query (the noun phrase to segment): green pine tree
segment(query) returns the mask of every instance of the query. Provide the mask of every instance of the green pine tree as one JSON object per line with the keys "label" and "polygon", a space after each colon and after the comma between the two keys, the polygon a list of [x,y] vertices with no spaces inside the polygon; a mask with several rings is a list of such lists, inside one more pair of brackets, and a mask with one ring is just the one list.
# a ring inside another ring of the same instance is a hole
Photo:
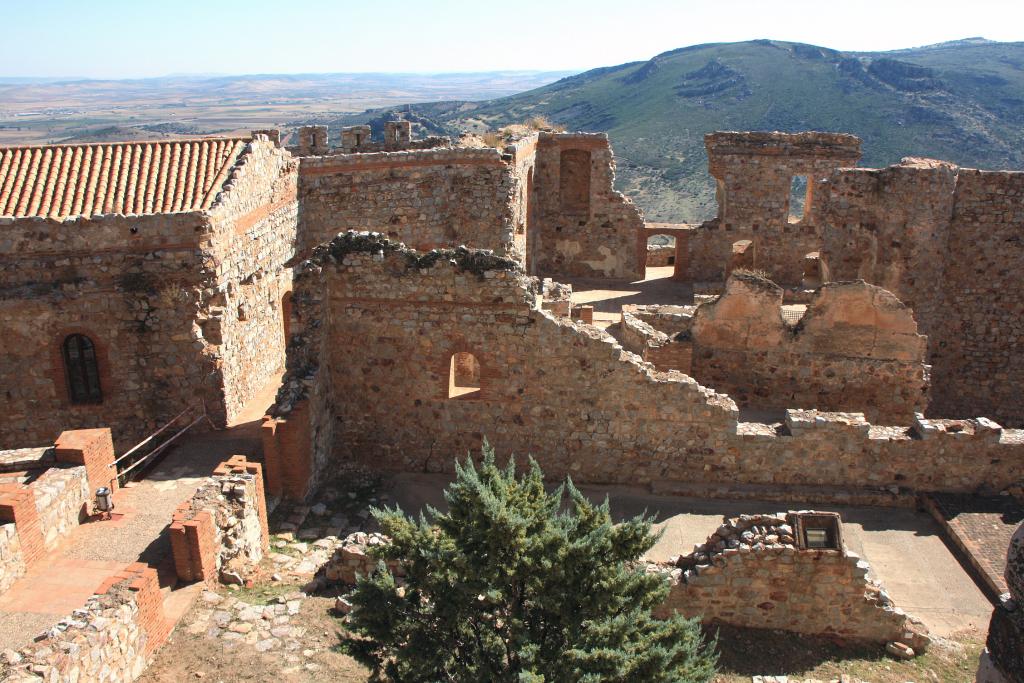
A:
{"label": "green pine tree", "polygon": [[[468,456],[464,465],[456,464],[457,478],[446,491],[447,514],[430,508],[415,521],[397,508],[372,511],[391,543],[377,550],[381,562],[373,577],[362,577],[350,598],[353,608],[345,624],[352,635],[343,638],[343,648],[373,672],[373,680],[406,683],[435,681],[482,682],[703,682],[712,679],[717,658],[713,644],[704,644],[697,622],[677,616],[663,620],[652,618],[651,610],[664,599],[669,589],[664,576],[646,573],[634,562],[658,541],[651,531],[651,518],[642,516],[614,525],[607,501],[595,507],[568,481],[550,494],[545,490],[541,470],[532,459],[527,473],[517,476],[513,462],[503,469],[496,465],[493,448],[484,443],[482,464],[477,468]],[[399,587],[383,565],[387,559],[400,560],[406,566],[405,586]]]}

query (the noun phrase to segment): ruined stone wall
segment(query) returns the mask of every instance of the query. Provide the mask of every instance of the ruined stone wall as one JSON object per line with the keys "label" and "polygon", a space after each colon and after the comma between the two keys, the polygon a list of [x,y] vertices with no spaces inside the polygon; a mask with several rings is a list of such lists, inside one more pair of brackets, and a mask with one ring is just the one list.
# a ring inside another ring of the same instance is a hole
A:
{"label": "ruined stone wall", "polygon": [[932,160],[907,159],[900,165],[878,170],[849,170],[836,172],[828,184],[828,198],[823,213],[823,260],[831,280],[857,276],[889,289],[913,308],[922,330],[929,338],[929,361],[932,366],[933,390],[929,414],[956,417],[982,414],[1014,427],[1023,424],[1024,406],[1015,388],[1024,378],[1019,321],[1023,312],[1021,280],[1016,275],[1024,264],[1020,238],[1024,215],[1024,173],[967,170]]}
{"label": "ruined stone wall", "polygon": [[[112,425],[119,449],[131,444],[204,395],[216,412],[216,389],[208,382],[214,362],[203,353],[202,331],[194,326],[204,283],[199,246],[204,221],[200,215],[187,213],[140,217],[110,216],[62,221],[47,219],[0,219],[0,341],[0,383],[5,393],[5,416],[0,425],[0,442],[9,447],[45,444],[64,429]],[[96,346],[103,399],[102,404],[70,405],[60,346],[71,333],[86,334]]]}
{"label": "ruined stone wall", "polygon": [[211,229],[207,267],[216,277],[216,293],[207,306],[207,340],[214,344],[213,328],[220,327],[216,339],[216,352],[220,359],[227,420],[233,420],[252,397],[283,368],[285,349],[283,300],[291,288],[291,270],[285,264],[294,256],[298,215],[298,161],[258,136],[241,156],[210,216]]}
{"label": "ruined stone wall", "polygon": [[[783,426],[739,423],[734,402],[678,372],[659,372],[622,348],[605,332],[537,310],[536,281],[522,275],[516,263],[468,250],[417,254],[373,236],[343,235],[321,249],[296,278],[296,318],[303,317],[304,353],[289,354],[288,371],[274,414],[287,419],[297,433],[305,421],[307,452],[267,449],[268,471],[282,466],[284,479],[293,462],[320,472],[338,458],[361,461],[373,467],[401,471],[450,471],[454,457],[477,450],[484,435],[504,454],[533,455],[551,478],[570,474],[579,481],[645,484],[656,482],[727,482],[769,486],[792,485],[970,491],[984,485],[1000,489],[1024,477],[1024,435],[983,421],[947,423],[927,421],[896,427],[871,426],[861,415],[790,410]],[[451,357],[458,352],[472,352],[481,366],[479,390],[449,398]],[[324,443],[325,425],[331,425],[333,443]]]}
{"label": "ruined stone wall", "polygon": [[[511,206],[512,214],[514,251],[508,255],[524,264],[528,272],[532,272],[534,257],[536,220],[537,213],[535,184],[537,135],[533,134],[515,141],[504,149],[505,156],[512,155],[509,163],[514,189],[513,200]],[[467,242],[467,246],[477,246]]]}
{"label": "ruined stone wall", "polygon": [[169,529],[176,574],[182,580],[242,584],[255,570],[269,547],[269,531],[262,468],[258,463],[249,463],[244,456],[235,456],[219,466],[208,480],[200,484],[192,498],[182,503],[174,513]]}
{"label": "ruined stone wall", "polygon": [[690,333],[694,350],[690,373],[697,381],[729,395],[740,405],[761,409],[812,408],[828,411],[861,411],[874,424],[907,424],[927,405],[928,369],[924,362],[926,339],[918,333],[911,311],[887,291],[861,282],[827,284],[818,292],[797,326],[787,324],[780,313],[784,293],[774,283],[755,275],[734,273],[728,280],[725,292],[718,300],[697,306]]}
{"label": "ruined stone wall", "polygon": [[985,415],[1010,426],[1024,426],[1024,401],[1020,389],[1024,381],[1024,249],[1024,173],[980,171],[961,169],[957,177],[957,188],[943,280],[945,324],[934,332],[936,339],[931,359],[936,386],[931,414],[947,416]]}
{"label": "ruined stone wall", "polygon": [[508,167],[498,150],[458,148],[403,152],[306,157],[301,159],[299,184],[300,212],[299,249],[302,253],[346,230],[364,230],[377,231],[423,249],[464,244],[505,252],[512,248],[513,236],[512,204],[516,189]]}
{"label": "ruined stone wall", "polygon": [[725,522],[697,551],[664,568],[670,571],[671,592],[656,614],[677,612],[689,618],[697,617],[706,623],[725,623],[743,627],[774,629],[806,634],[834,636],[849,640],[881,643],[900,642],[920,653],[929,643],[926,627],[894,606],[878,584],[868,579],[869,565],[855,554],[842,549],[807,549],[793,536],[794,515],[745,515]]}
{"label": "ruined stone wall", "polygon": [[640,249],[645,247],[643,214],[627,197],[614,190],[614,159],[606,134],[562,133],[541,132],[537,145],[535,181],[537,203],[537,227],[529,249],[534,265],[530,272],[545,276],[571,276],[630,279],[641,279],[644,275]]}
{"label": "ruined stone wall", "polygon": [[26,573],[27,565],[21,548],[21,544],[15,522],[0,524],[0,594],[4,593],[15,581]]}
{"label": "ruined stone wall", "polygon": [[[752,240],[754,250],[753,268],[765,271],[771,279],[787,287],[801,285],[804,256],[820,247],[820,202],[818,187],[836,168],[855,165],[860,156],[860,139],[850,135],[827,133],[747,133],[719,132],[705,135],[710,174],[717,180],[719,212],[716,219],[704,224],[689,234],[689,280],[701,282],[721,282],[725,277],[733,243],[742,240]],[[790,221],[790,196],[793,176],[806,176],[808,188],[802,219]]]}
{"label": "ruined stone wall", "polygon": [[5,658],[9,662],[0,663],[0,679],[7,681],[76,681],[80,683],[102,683],[108,681],[133,681],[141,675],[156,648],[166,640],[172,625],[165,617],[156,569],[137,563],[112,576],[84,605],[19,652]]}

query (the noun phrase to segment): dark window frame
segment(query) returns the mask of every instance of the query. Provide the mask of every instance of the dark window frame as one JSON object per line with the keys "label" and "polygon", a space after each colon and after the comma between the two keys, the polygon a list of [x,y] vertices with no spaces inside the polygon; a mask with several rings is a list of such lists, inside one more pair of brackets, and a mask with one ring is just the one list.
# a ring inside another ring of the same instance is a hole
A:
{"label": "dark window frame", "polygon": [[89,336],[79,333],[74,333],[66,336],[61,345],[61,351],[69,400],[72,405],[92,405],[102,403],[103,399],[98,356],[96,345]]}

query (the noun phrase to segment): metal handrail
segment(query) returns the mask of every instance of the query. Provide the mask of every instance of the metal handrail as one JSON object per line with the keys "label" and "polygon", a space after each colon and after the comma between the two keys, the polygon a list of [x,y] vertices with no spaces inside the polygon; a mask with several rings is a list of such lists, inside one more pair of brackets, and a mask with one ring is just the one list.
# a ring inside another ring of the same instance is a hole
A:
{"label": "metal handrail", "polygon": [[[173,434],[170,438],[158,445],[146,454],[136,460],[123,470],[115,472],[115,479],[127,474],[139,466],[149,461],[168,447],[182,435],[204,419],[208,422],[213,429],[218,429],[209,416],[204,401],[201,412],[196,418]],[[194,410],[195,406],[190,406],[174,417],[163,426],[114,461],[109,466],[114,467],[165,431],[182,417]]]}
{"label": "metal handrail", "polygon": [[194,406],[190,406],[184,410],[169,421],[162,427],[137,444],[128,451],[113,461],[109,466],[113,467],[142,447],[168,428],[181,417],[192,410]]}

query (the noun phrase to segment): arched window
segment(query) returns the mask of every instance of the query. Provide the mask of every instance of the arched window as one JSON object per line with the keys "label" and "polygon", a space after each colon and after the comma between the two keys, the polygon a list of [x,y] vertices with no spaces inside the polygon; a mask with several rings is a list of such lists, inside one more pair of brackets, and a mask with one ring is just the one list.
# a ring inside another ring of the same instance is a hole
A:
{"label": "arched window", "polygon": [[94,404],[102,401],[99,373],[95,347],[92,341],[87,336],[80,334],[72,334],[65,338],[62,347],[62,352],[70,402],[74,404]]}
{"label": "arched window", "polygon": [[480,391],[480,363],[473,354],[466,352],[457,352],[451,358],[450,367],[449,398],[456,398],[475,393]]}

